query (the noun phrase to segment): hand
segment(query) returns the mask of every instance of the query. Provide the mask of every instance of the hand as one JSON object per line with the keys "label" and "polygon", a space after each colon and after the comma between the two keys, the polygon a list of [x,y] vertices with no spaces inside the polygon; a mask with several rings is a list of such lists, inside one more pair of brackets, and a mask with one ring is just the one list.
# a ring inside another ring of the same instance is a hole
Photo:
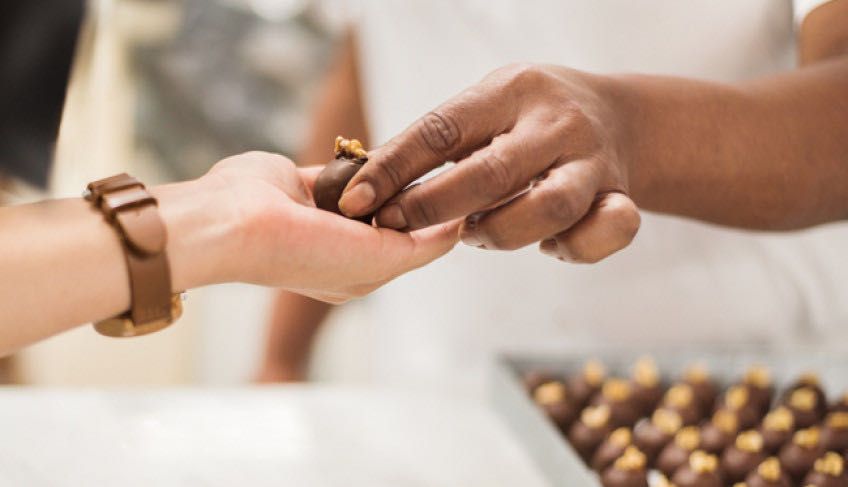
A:
{"label": "hand", "polygon": [[232,274],[223,280],[236,280],[284,288],[327,302],[338,303],[366,294],[405,272],[421,266],[448,252],[458,240],[459,221],[408,234],[388,229],[378,229],[314,207],[311,190],[320,168],[298,170],[288,159],[277,155],[253,152],[222,160],[197,182],[225,195],[224,210],[229,222],[238,222],[228,261],[224,266]]}
{"label": "hand", "polygon": [[[628,169],[622,158],[624,137],[602,78],[555,66],[515,65],[500,69],[422,118],[387,144],[369,153],[369,162],[349,184],[339,204],[345,213],[356,217],[379,209],[376,220],[381,227],[414,230],[464,217],[461,234],[464,243],[487,249],[513,250],[541,240],[540,250],[559,259],[577,262],[595,262],[629,245],[640,225],[639,211],[628,195]],[[405,192],[399,193],[411,182],[449,160],[458,161],[455,168]]]}

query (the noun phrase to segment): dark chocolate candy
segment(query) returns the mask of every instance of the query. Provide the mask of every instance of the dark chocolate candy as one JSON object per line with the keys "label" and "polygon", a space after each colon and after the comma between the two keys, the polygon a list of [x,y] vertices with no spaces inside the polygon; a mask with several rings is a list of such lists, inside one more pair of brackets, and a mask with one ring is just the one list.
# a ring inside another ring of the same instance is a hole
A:
{"label": "dark chocolate candy", "polygon": [[594,360],[589,360],[584,366],[580,373],[569,378],[567,381],[568,388],[574,401],[582,407],[586,405],[591,398],[600,391],[606,377],[606,370],[601,362]]}
{"label": "dark chocolate candy", "polygon": [[696,402],[693,390],[688,384],[677,384],[668,389],[661,402],[661,406],[675,411],[680,415],[684,425],[695,425],[699,423],[703,417],[699,404]]}
{"label": "dark chocolate candy", "polygon": [[534,390],[533,397],[535,403],[542,407],[546,414],[556,425],[561,432],[567,433],[570,427],[576,418],[579,411],[569,400],[566,388],[564,384],[558,381],[551,381],[540,385]]}
{"label": "dark chocolate candy", "polygon": [[634,399],[640,410],[640,416],[649,414],[656,407],[663,395],[663,391],[659,371],[655,362],[651,357],[643,357],[634,366],[631,378],[631,385],[633,392]]}
{"label": "dark chocolate candy", "polygon": [[777,454],[782,447],[790,440],[795,430],[794,423],[794,417],[790,411],[784,406],[780,406],[765,416],[759,430],[764,440],[764,448],[766,452],[772,455]]}
{"label": "dark chocolate candy", "polygon": [[656,464],[656,468],[669,477],[673,476],[677,469],[688,461],[690,455],[699,448],[700,437],[698,428],[689,426],[682,429],[676,434],[674,439],[662,450],[658,457]]}
{"label": "dark chocolate candy", "polygon": [[632,427],[642,415],[641,409],[633,393],[633,389],[631,385],[628,381],[617,378],[610,378],[604,383],[600,393],[592,399],[591,404],[595,406],[601,405],[605,405],[609,406],[611,415],[610,422],[613,428],[624,426]]}
{"label": "dark chocolate candy", "polygon": [[820,422],[826,410],[826,404],[822,402],[816,388],[805,386],[793,388],[785,397],[783,403],[792,413],[795,419],[795,423],[798,428],[808,428]]}
{"label": "dark chocolate candy", "polygon": [[734,443],[725,450],[721,457],[721,465],[726,481],[733,483],[744,481],[748,474],[767,458],[763,448],[763,439],[759,432],[753,430],[749,430],[739,434]]}
{"label": "dark chocolate candy", "polygon": [[775,457],[769,457],[758,466],[757,469],[749,474],[745,481],[746,487],[792,487],[793,483],[789,476],[784,470],[779,460]]}
{"label": "dark chocolate candy", "polygon": [[749,391],[750,400],[755,406],[762,415],[770,409],[771,404],[774,393],[774,387],[769,370],[762,366],[752,366],[745,374],[741,385]]}
{"label": "dark chocolate candy", "polygon": [[522,375],[522,382],[524,385],[527,392],[532,395],[536,388],[545,383],[555,381],[559,379],[556,374],[546,370],[531,370]]}
{"label": "dark chocolate candy", "polygon": [[734,412],[726,410],[718,410],[714,414],[711,420],[701,427],[701,441],[700,448],[709,453],[718,455],[728,446],[733,443],[739,430],[737,416]]}
{"label": "dark chocolate candy", "polygon": [[571,427],[568,434],[568,438],[571,445],[582,459],[588,464],[597,449],[612,429],[610,425],[610,410],[609,405],[602,405],[588,407],[582,411],[580,417]]}
{"label": "dark chocolate candy", "polygon": [[807,388],[812,389],[816,396],[817,400],[817,407],[821,415],[824,415],[827,409],[827,397],[818,375],[812,372],[807,372],[800,375],[785,391],[782,399],[784,399],[794,391],[801,388]]}
{"label": "dark chocolate candy", "polygon": [[718,468],[718,462],[715,456],[699,450],[692,453],[686,463],[679,468],[674,474],[671,480],[673,485],[677,487],[724,487],[724,481],[721,473]]}
{"label": "dark chocolate candy", "polygon": [[821,433],[821,441],[824,448],[829,451],[843,451],[848,450],[848,412],[839,412],[838,411],[829,414],[826,418]]}
{"label": "dark chocolate candy", "polygon": [[718,409],[725,409],[733,412],[737,415],[737,419],[740,430],[746,430],[755,427],[759,422],[762,414],[758,405],[752,400],[751,389],[743,385],[739,385],[728,388],[719,400]]}
{"label": "dark chocolate candy", "polygon": [[816,460],[824,454],[825,452],[820,442],[820,431],[817,427],[797,431],[790,442],[785,445],[780,451],[779,456],[780,462],[784,469],[795,482],[800,482],[804,477],[812,468]]}
{"label": "dark chocolate candy", "polygon": [[706,413],[712,409],[718,395],[718,388],[715,382],[710,376],[708,371],[704,365],[697,364],[689,367],[684,373],[682,382],[690,386],[701,410]]}
{"label": "dark chocolate candy", "polygon": [[604,472],[617,459],[624,453],[625,449],[633,444],[632,432],[629,428],[623,427],[615,430],[604,440],[595,453],[590,464],[591,468],[598,472]]}
{"label": "dark chocolate candy", "polygon": [[821,458],[816,461],[813,468],[804,479],[802,485],[806,486],[825,487],[848,487],[848,474],[845,470],[844,460],[842,456],[834,452],[828,452]]}
{"label": "dark chocolate candy", "polygon": [[601,477],[601,482],[604,487],[648,487],[648,478],[646,458],[636,447],[631,446],[626,449],[623,455],[616,460],[613,464],[604,471]]}
{"label": "dark chocolate candy", "polygon": [[649,465],[652,465],[661,451],[673,438],[682,426],[682,421],[679,415],[675,412],[668,409],[659,408],[655,411],[650,419],[644,419],[638,422],[634,429],[634,444],[646,455]]}
{"label": "dark chocolate candy", "polygon": [[[318,208],[341,215],[338,204],[342,194],[348,183],[367,161],[367,154],[362,147],[360,142],[356,140],[348,140],[337,136],[335,151],[337,158],[328,163],[316,179],[313,191],[314,202]],[[370,224],[373,217],[369,215],[356,219]]]}

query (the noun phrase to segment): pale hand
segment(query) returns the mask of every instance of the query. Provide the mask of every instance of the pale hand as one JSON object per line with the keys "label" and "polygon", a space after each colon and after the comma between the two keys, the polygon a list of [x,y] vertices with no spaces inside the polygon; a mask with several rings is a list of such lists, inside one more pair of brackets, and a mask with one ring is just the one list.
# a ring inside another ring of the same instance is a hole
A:
{"label": "pale hand", "polygon": [[416,232],[405,233],[383,228],[376,228],[314,207],[311,190],[320,168],[297,169],[287,158],[258,151],[227,158],[216,165],[196,183],[224,196],[221,207],[226,217],[235,224],[237,238],[227,242],[228,252],[223,253],[221,268],[229,273],[223,280],[234,280],[284,288],[324,301],[336,303],[364,295],[406,272],[424,265],[449,251],[458,240],[458,222],[451,222]]}

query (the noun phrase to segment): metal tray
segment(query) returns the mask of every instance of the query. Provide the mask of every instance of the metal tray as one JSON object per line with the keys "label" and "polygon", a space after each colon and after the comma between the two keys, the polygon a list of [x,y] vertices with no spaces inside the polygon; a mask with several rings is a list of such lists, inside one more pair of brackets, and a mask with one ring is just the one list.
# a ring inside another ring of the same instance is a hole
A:
{"label": "metal tray", "polygon": [[724,386],[740,378],[748,367],[756,364],[768,367],[778,390],[805,372],[817,372],[829,397],[848,390],[848,355],[806,347],[800,347],[790,351],[757,351],[727,348],[716,349],[694,348],[639,350],[616,348],[593,348],[553,355],[505,354],[496,357],[491,378],[490,401],[495,409],[503,418],[518,440],[533,459],[551,486],[577,486],[600,487],[597,475],[585,466],[569,444],[528,395],[521,380],[522,373],[531,370],[538,369],[569,373],[579,372],[586,360],[597,358],[606,365],[609,375],[628,376],[630,367],[641,357],[650,356],[656,361],[665,381],[675,380],[690,363],[701,363],[706,365],[717,382]]}

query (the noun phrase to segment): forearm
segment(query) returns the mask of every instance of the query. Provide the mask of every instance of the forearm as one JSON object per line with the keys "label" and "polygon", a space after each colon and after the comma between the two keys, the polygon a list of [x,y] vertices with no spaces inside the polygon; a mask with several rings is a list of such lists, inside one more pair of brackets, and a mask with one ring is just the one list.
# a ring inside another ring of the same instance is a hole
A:
{"label": "forearm", "polygon": [[348,33],[343,39],[326,75],[311,113],[311,120],[305,143],[298,154],[298,161],[308,164],[326,164],[333,157],[331,141],[339,135],[360,140],[365,146],[369,146],[369,135],[365,117],[359,77],[355,38],[354,33]]}
{"label": "forearm", "polygon": [[[85,323],[116,315],[130,308],[129,284],[124,254],[117,233],[92,206],[81,197],[0,209],[0,293],[0,355],[43,338]],[[228,279],[232,274],[227,256],[236,229],[227,223],[236,220],[224,217],[226,192],[211,187],[210,183],[195,181],[153,188],[168,234],[168,251],[173,290],[182,290]]]}
{"label": "forearm", "polygon": [[616,110],[622,118],[620,155],[626,162],[632,195],[638,204],[646,209],[698,218],[715,223],[761,229],[791,229],[848,218],[848,58],[843,57],[786,74],[736,85],[731,85],[652,76],[622,76],[611,79],[607,87]]}
{"label": "forearm", "polygon": [[[316,100],[306,141],[297,160],[312,164],[324,164],[332,158],[332,147],[326,143],[341,134],[359,139],[368,145],[368,132],[363,110],[357,65],[356,47],[353,33],[348,33],[332,63]],[[332,309],[332,305],[282,290],[277,297],[271,316],[261,379],[271,381],[302,379],[305,375],[308,359],[315,336],[324,320]]]}
{"label": "forearm", "polygon": [[[265,372],[276,377],[268,377],[269,380],[292,380],[302,379],[305,375],[309,357],[315,337],[326,317],[332,309],[332,305],[287,291],[281,291],[276,298],[272,312],[265,355]],[[272,374],[271,370],[278,372]]]}

